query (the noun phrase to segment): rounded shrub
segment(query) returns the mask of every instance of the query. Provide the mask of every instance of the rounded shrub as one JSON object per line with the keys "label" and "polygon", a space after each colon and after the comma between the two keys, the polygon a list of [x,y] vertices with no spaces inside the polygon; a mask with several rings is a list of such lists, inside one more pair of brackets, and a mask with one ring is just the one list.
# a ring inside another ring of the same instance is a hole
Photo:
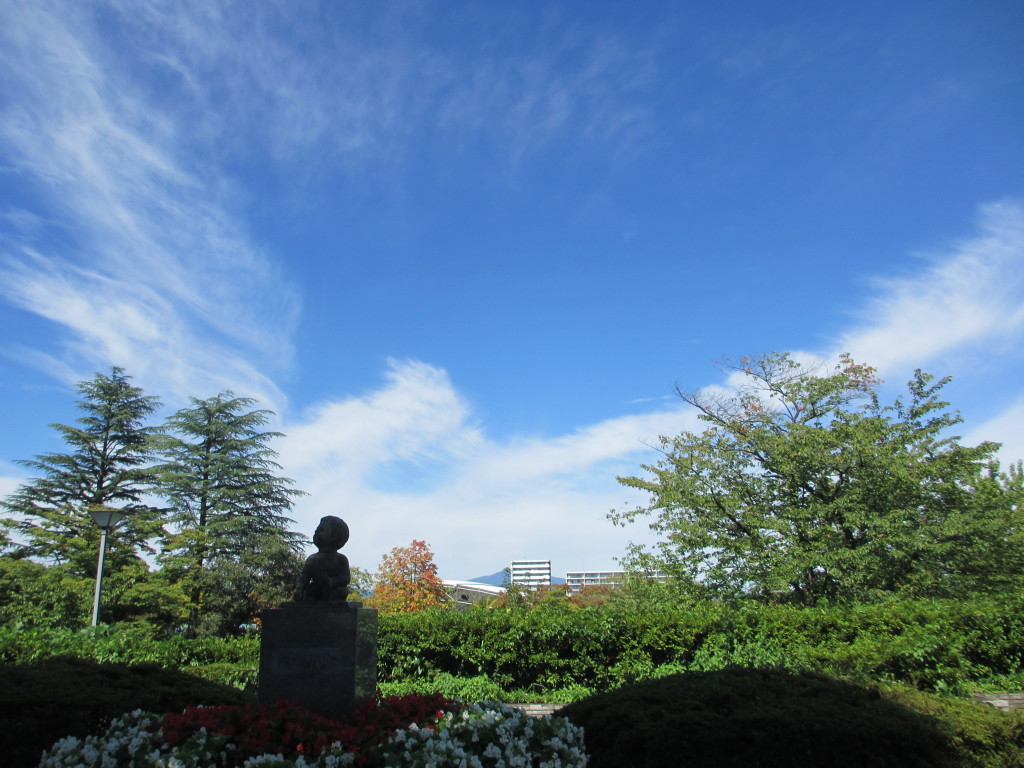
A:
{"label": "rounded shrub", "polygon": [[728,668],[724,670],[678,674],[625,686],[566,706],[559,713],[583,728],[591,768],[666,768],[687,765],[841,768],[962,768],[972,766],[1024,766],[1024,720],[1018,715],[1001,712],[970,701],[946,698],[894,686],[859,685],[809,672],[794,673],[781,670]]}
{"label": "rounded shrub", "polygon": [[4,754],[4,764],[17,768],[37,765],[43,750],[64,736],[83,736],[101,729],[115,717],[136,709],[158,712],[178,712],[189,706],[243,703],[253,698],[236,688],[151,664],[130,666],[116,663],[103,663],[72,657],[55,657],[24,664],[0,664],[0,721],[5,725],[0,731],[0,754]]}

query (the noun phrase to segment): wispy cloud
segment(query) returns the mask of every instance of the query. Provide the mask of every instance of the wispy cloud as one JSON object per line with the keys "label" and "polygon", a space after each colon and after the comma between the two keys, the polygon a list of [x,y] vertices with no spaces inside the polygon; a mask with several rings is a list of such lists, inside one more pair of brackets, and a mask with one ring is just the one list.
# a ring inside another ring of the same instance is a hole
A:
{"label": "wispy cloud", "polygon": [[[179,140],[197,145],[218,143],[217,159],[258,157],[269,160],[284,184],[299,186],[329,169],[357,184],[402,186],[404,161],[430,153],[489,157],[486,175],[512,168],[552,146],[593,149],[606,159],[627,157],[647,146],[656,124],[647,101],[655,91],[653,40],[627,40],[607,33],[587,32],[576,17],[559,18],[558,10],[545,15],[547,32],[537,40],[497,52],[485,42],[458,50],[438,44],[431,31],[434,25],[459,29],[465,15],[416,2],[398,2],[369,15],[349,4],[318,10],[289,3],[184,2],[114,3],[119,32],[137,43],[131,65],[142,70],[162,91],[154,96],[172,132],[189,125]],[[352,23],[324,25],[323,13],[351,16]],[[499,23],[505,11],[494,8],[492,23]]]}
{"label": "wispy cloud", "polygon": [[477,151],[481,140],[502,148],[498,162],[513,164],[561,139],[622,149],[644,136],[643,92],[650,87],[650,58],[612,37],[558,33],[558,43],[466,61],[425,41],[416,4],[404,6],[410,13],[385,13],[358,33],[335,27],[328,38],[313,14],[301,13],[292,4],[152,3],[14,2],[0,11],[6,101],[0,113],[0,146],[9,174],[41,202],[4,212],[9,225],[0,253],[0,291],[9,301],[60,326],[62,348],[25,347],[14,353],[78,377],[111,363],[126,365],[143,384],[157,379],[172,398],[228,386],[282,410],[285,399],[270,377],[287,373],[301,300],[280,266],[255,243],[240,214],[246,193],[226,167],[251,156],[272,160],[265,168],[284,188],[329,166],[361,183],[400,176],[399,165],[429,134],[445,152]]}
{"label": "wispy cloud", "polygon": [[[51,359],[85,373],[112,364],[126,365],[142,382],[159,380],[161,389],[178,397],[228,386],[282,406],[281,392],[261,370],[285,371],[291,356],[291,334],[297,321],[298,298],[280,272],[236,223],[230,211],[230,181],[211,171],[200,173],[193,166],[197,158],[181,151],[189,126],[175,123],[126,67],[108,66],[110,54],[88,8],[41,2],[7,4],[3,20],[3,61],[8,98],[0,115],[0,140],[10,171],[40,202],[40,212],[8,211],[8,221],[35,223],[35,233],[20,225],[5,238],[0,289],[8,300],[61,326],[65,347],[61,350],[22,349],[23,358]],[[52,219],[60,221],[59,233],[49,226],[44,247],[38,229]]]}
{"label": "wispy cloud", "polygon": [[840,337],[835,346],[838,351],[849,351],[855,359],[867,361],[886,372],[925,365],[979,343],[1020,338],[1024,329],[1024,205],[1014,201],[988,204],[981,209],[979,233],[942,253],[923,256],[917,265],[922,267],[914,276],[878,280],[876,296],[861,311],[862,320]]}
{"label": "wispy cloud", "polygon": [[598,147],[609,161],[623,161],[650,146],[655,125],[649,101],[654,85],[655,58],[650,49],[631,48],[625,41],[605,36],[593,38],[579,33],[563,35],[556,44],[546,39],[537,50],[522,50],[502,59],[485,59],[474,63],[473,77],[463,77],[465,62],[444,62],[448,78],[437,100],[439,125],[462,143],[483,136],[505,148],[504,159],[514,166],[556,143]]}

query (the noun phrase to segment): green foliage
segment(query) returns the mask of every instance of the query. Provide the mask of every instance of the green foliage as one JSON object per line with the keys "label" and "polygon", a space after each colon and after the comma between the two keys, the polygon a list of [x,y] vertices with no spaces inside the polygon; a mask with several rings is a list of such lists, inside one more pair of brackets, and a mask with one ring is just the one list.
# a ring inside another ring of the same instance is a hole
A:
{"label": "green foliage", "polygon": [[94,587],[94,578],[81,577],[70,564],[48,567],[36,561],[0,556],[0,625],[15,623],[44,627],[79,628],[88,623]]}
{"label": "green foliage", "polygon": [[76,421],[80,426],[53,424],[73,452],[44,454],[18,463],[40,474],[0,503],[0,507],[15,516],[4,521],[5,526],[13,531],[22,543],[14,548],[17,555],[41,558],[58,564],[69,563],[80,577],[94,575],[100,532],[88,514],[90,508],[115,507],[128,514],[108,543],[108,566],[113,572],[133,561],[139,551],[154,552],[149,542],[163,535],[158,511],[141,500],[148,481],[144,464],[151,458],[152,428],[142,426],[143,421],[160,403],[130,384],[130,379],[121,368],[114,367],[109,376],[100,374],[76,386],[82,399],[77,402],[84,415]]}
{"label": "green foliage", "polygon": [[[946,600],[904,600],[864,606],[763,605],[750,601],[736,605],[709,602],[659,603],[650,608],[616,605],[569,607],[554,602],[530,609],[432,610],[379,617],[379,681],[387,693],[443,691],[448,695],[470,698],[486,689],[489,698],[507,701],[568,701],[637,681],[688,671],[711,671],[741,667],[817,671],[851,679],[901,682],[925,690],[962,694],[975,690],[1012,690],[1024,687],[1024,598],[985,598],[969,602]],[[259,636],[251,635],[231,638],[166,636],[147,622],[135,621],[86,631],[12,622],[0,627],[0,662],[23,663],[59,655],[126,663],[152,662],[169,668],[191,669],[214,680],[242,687],[252,684],[258,664]]]}
{"label": "green foliage", "polygon": [[94,661],[117,662],[130,664],[155,663],[165,667],[179,669],[217,664],[241,665],[254,669],[258,666],[259,638],[255,636],[190,638],[181,635],[165,638],[157,636],[152,627],[143,623],[136,623],[76,631],[11,625],[0,627],[0,663],[19,664],[60,656],[70,656]]}
{"label": "green foliage", "polygon": [[652,516],[651,528],[663,536],[655,552],[632,547],[632,565],[643,570],[662,570],[679,578],[694,594],[724,598],[754,596],[767,602],[787,599],[811,606],[822,600],[873,601],[893,593],[924,597],[962,597],[1020,586],[1024,565],[1020,467],[1001,476],[992,460],[998,445],[963,446],[948,432],[962,420],[938,396],[946,383],[918,370],[908,385],[908,397],[882,406],[873,369],[844,357],[831,373],[804,369],[785,354],[725,364],[744,381],[732,398],[711,392],[679,393],[707,425],[706,431],[661,438],[662,460],[645,468],[650,477],[620,477],[622,484],[650,493],[650,503],[609,515],[622,524]]}
{"label": "green foliage", "polygon": [[387,696],[403,696],[411,694],[422,694],[439,693],[445,697],[469,702],[492,701],[509,702],[507,695],[497,683],[482,675],[468,678],[457,677],[444,672],[425,678],[411,678],[396,682],[380,684],[381,694]]}
{"label": "green foliage", "polygon": [[254,696],[258,693],[258,667],[250,664],[226,663],[215,663],[183,668],[182,671],[205,680],[241,690]]}
{"label": "green foliage", "polygon": [[177,712],[188,706],[239,703],[251,698],[237,689],[152,664],[131,666],[73,658],[56,657],[25,664],[0,664],[0,719],[5,725],[0,731],[0,749],[6,765],[16,768],[35,766],[43,750],[66,735],[84,736],[99,730],[114,717],[137,708],[160,712]]}
{"label": "green foliage", "polygon": [[380,681],[387,683],[446,674],[459,678],[486,677],[508,691],[540,692],[576,686],[602,692],[625,683],[686,670],[708,671],[734,667],[753,667],[815,670],[858,679],[900,681],[923,689],[959,692],[998,684],[1019,687],[1024,683],[1024,601],[1020,598],[985,598],[970,602],[947,600],[908,600],[865,606],[828,606],[766,605],[750,602],[737,605],[703,602],[660,604],[652,608],[586,607],[574,610],[541,608],[529,610],[427,611],[416,614],[381,616],[379,627]]}
{"label": "green foliage", "polygon": [[262,430],[272,412],[252,409],[255,401],[225,392],[205,400],[191,398],[191,407],[180,410],[166,422],[167,433],[158,440],[159,453],[167,460],[152,471],[157,491],[171,503],[170,521],[178,528],[159,560],[174,582],[179,583],[191,602],[190,627],[195,634],[224,634],[238,631],[239,624],[249,623],[260,606],[273,605],[285,597],[284,586],[293,584],[301,565],[298,554],[302,537],[287,530],[293,498],[303,493],[291,487],[292,480],[275,475],[280,468],[267,442],[281,434]]}
{"label": "green foliage", "polygon": [[970,702],[948,699],[890,686],[857,685],[816,674],[734,668],[713,672],[694,672],[638,683],[571,704],[559,712],[584,728],[591,768],[674,768],[682,763],[715,766],[771,766],[778,768],[813,766],[892,768],[965,768],[973,766],[1011,767],[1024,762],[1024,718]]}
{"label": "green foliage", "polygon": [[202,571],[191,571],[177,583],[184,589],[191,587],[200,597],[202,609],[189,617],[189,633],[202,637],[238,635],[242,632],[241,626],[255,623],[261,610],[274,607],[292,596],[296,579],[302,567],[302,559],[281,537],[274,535],[252,536],[249,548],[236,558],[222,555],[208,559]]}
{"label": "green foliage", "polygon": [[168,433],[160,437],[158,444],[159,454],[167,460],[154,470],[157,491],[172,504],[171,521],[181,529],[202,531],[205,536],[198,550],[191,552],[193,559],[201,565],[205,557],[225,556],[240,557],[253,536],[275,534],[298,546],[302,538],[287,531],[291,521],[286,515],[291,509],[294,497],[304,493],[291,488],[292,480],[277,476],[276,453],[266,444],[281,433],[261,431],[273,413],[265,410],[251,410],[256,401],[225,392],[206,400],[191,398],[192,407],[180,410],[166,421],[165,428]]}
{"label": "green foliage", "polygon": [[645,673],[676,658],[685,657],[697,634],[703,632],[702,619],[712,616],[716,609],[688,612],[689,621],[678,621],[680,615],[604,611],[597,608],[564,609],[558,608],[533,610],[482,610],[462,612],[427,611],[416,614],[381,616],[379,628],[380,680],[389,681],[444,672],[463,678],[485,675],[507,690],[537,691],[579,686],[601,690]]}
{"label": "green foliage", "polygon": [[552,688],[529,690],[503,688],[485,675],[460,677],[443,672],[423,677],[409,677],[397,681],[379,683],[378,688],[383,696],[402,696],[412,694],[424,694],[439,693],[446,697],[467,702],[489,701],[522,704],[527,703],[568,703],[582,699],[594,693],[591,689],[580,685],[570,685],[560,688]]}
{"label": "green foliage", "polygon": [[[54,424],[73,452],[47,454],[20,463],[40,474],[0,503],[12,517],[0,521],[0,624],[75,628],[88,624],[100,532],[87,513],[98,507],[114,507],[127,515],[108,539],[102,617],[108,623],[143,622],[166,634],[186,625],[192,634],[237,634],[241,625],[252,624],[259,611],[288,598],[301,564],[302,536],[288,531],[286,515],[297,492],[288,479],[276,476],[275,454],[266,444],[279,433],[261,431],[271,412],[251,409],[255,402],[226,392],[206,400],[191,399],[192,407],[180,410],[167,421],[165,435],[142,423],[160,403],[134,386],[121,368],[113,368],[110,376],[99,374],[77,386],[83,415],[76,426]],[[143,496],[154,489],[171,503],[170,510],[159,510],[142,502]],[[154,544],[161,544],[160,572],[150,572],[139,552],[155,553]],[[169,538],[160,518],[166,511],[176,530]],[[159,454],[166,461],[156,466],[146,466]],[[39,560],[55,564],[48,569]]]}
{"label": "green foliage", "polygon": [[154,634],[169,635],[184,622],[187,615],[188,601],[180,586],[169,579],[167,574],[161,571],[150,571],[140,560],[106,577],[103,584],[103,618],[109,624],[140,623],[146,625]]}
{"label": "green foliage", "polygon": [[374,574],[368,570],[354,566],[350,566],[350,579],[348,600],[361,600],[372,595],[373,591]]}
{"label": "green foliage", "polygon": [[[23,626],[77,629],[89,624],[96,577],[81,577],[71,564],[49,566],[33,561],[0,556],[0,625],[11,624]],[[155,630],[167,633],[182,623],[186,605],[185,596],[177,586],[168,582],[162,573],[150,571],[141,560],[133,559],[124,563],[122,567],[107,576],[104,582],[102,618],[109,623],[146,622]]]}

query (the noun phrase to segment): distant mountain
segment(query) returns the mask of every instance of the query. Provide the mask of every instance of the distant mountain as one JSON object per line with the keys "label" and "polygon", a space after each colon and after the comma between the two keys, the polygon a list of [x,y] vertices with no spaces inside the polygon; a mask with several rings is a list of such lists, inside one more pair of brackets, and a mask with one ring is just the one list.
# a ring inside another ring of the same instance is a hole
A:
{"label": "distant mountain", "polygon": [[[504,569],[493,574],[486,576],[477,577],[469,580],[473,582],[495,586],[501,586],[505,583],[506,573]],[[551,583],[556,585],[565,584],[565,578],[552,577]]]}
{"label": "distant mountain", "polygon": [[502,586],[507,576],[504,569],[490,575],[478,577],[469,580],[473,582],[495,586]]}

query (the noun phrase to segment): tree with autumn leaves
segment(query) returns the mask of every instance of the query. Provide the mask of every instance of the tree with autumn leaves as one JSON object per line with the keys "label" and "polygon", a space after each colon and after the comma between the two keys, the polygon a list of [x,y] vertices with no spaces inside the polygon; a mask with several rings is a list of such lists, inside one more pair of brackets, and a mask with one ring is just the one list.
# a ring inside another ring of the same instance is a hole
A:
{"label": "tree with autumn leaves", "polygon": [[444,605],[444,593],[441,581],[438,577],[433,552],[424,540],[413,540],[409,546],[393,548],[389,553],[383,556],[377,573],[372,605],[383,613],[413,612]]}

